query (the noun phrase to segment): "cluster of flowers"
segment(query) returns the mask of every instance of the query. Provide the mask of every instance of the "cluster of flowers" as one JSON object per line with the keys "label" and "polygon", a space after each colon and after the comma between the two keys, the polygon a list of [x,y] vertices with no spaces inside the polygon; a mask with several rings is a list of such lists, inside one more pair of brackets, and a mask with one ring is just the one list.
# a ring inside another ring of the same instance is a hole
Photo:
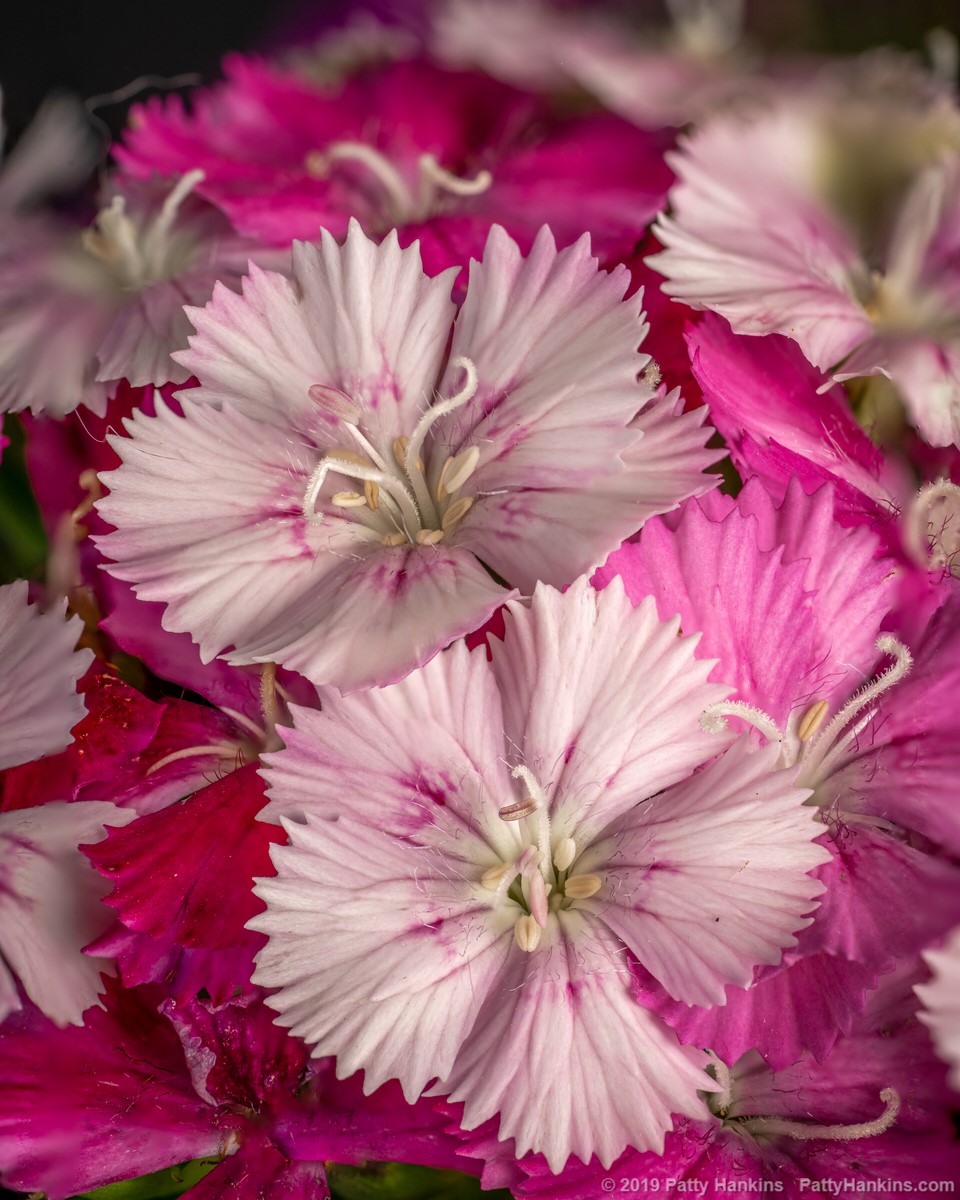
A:
{"label": "cluster of flowers", "polygon": [[528,1],[445,2],[416,33],[365,22],[278,61],[229,58],[221,84],[134,106],[89,223],[40,205],[85,158],[87,132],[61,109],[45,111],[0,175],[0,409],[21,414],[27,465],[50,539],[46,583],[0,588],[0,1181],[56,1199],[201,1158],[192,1199],[315,1200],[329,1195],[326,1168],[375,1160],[462,1169],[525,1200],[587,1200],[635,1180],[722,1196],[737,1182],[800,1196],[818,1181],[956,1180],[960,1167],[950,1114],[960,1077],[960,122],[943,38],[930,69],[894,53],[829,64],[755,62],[737,41],[735,4],[673,3],[675,29],[657,39]]}

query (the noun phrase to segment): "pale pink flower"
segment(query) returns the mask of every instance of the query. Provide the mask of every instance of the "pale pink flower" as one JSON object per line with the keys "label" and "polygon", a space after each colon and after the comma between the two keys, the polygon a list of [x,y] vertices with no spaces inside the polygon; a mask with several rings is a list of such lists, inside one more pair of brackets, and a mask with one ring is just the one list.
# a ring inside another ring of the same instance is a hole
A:
{"label": "pale pink flower", "polygon": [[112,492],[97,508],[118,530],[98,540],[116,577],[133,582],[140,598],[166,602],[165,629],[191,633],[206,662],[218,654],[235,664],[277,661],[316,682],[351,689],[395,680],[489,618],[513,587],[529,592],[539,579],[561,587],[597,563],[650,516],[712,486],[702,411],[682,415],[676,395],[661,397],[637,380],[649,358],[636,352],[645,332],[639,295],[625,300],[627,271],[599,272],[586,237],[560,253],[545,228],[526,259],[501,228],[492,229],[483,262],[471,265],[469,293],[458,314],[450,297],[451,273],[426,278],[415,246],[402,251],[393,233],[378,246],[355,223],[342,247],[325,232],[320,246],[296,244],[293,280],[254,269],[240,298],[219,287],[207,308],[188,310],[199,332],[177,360],[200,379],[200,387],[181,394],[182,418],[158,403],[156,418],[134,415],[129,436],[110,439],[124,465],[104,477]]}
{"label": "pale pink flower", "polygon": [[101,415],[122,378],[135,386],[184,382],[190,374],[170,358],[171,351],[185,347],[190,326],[183,310],[184,303],[205,303],[217,279],[237,288],[252,255],[279,267],[285,257],[235,233],[219,211],[191,194],[203,172],[191,172],[174,184],[115,182],[107,189],[103,207],[87,230],[46,216],[0,213],[0,411],[32,410],[61,417],[82,404]]}
{"label": "pale pink flower", "polygon": [[753,62],[740,45],[743,0],[668,0],[669,24],[656,28],[635,29],[590,5],[564,10],[540,0],[447,0],[434,15],[432,41],[435,55],[457,66],[477,65],[500,79],[524,88],[551,91],[583,90],[593,95],[613,111],[642,127],[681,125],[759,87]]}
{"label": "pale pink flower", "polygon": [[0,588],[0,770],[62,750],[71,740],[71,729],[84,715],[84,704],[76,689],[76,683],[94,657],[89,650],[73,652],[82,631],[82,621],[77,617],[64,621],[63,605],[42,614],[37,606],[28,603],[28,585],[24,580]]}
{"label": "pale pink flower", "polygon": [[670,195],[671,216],[661,216],[655,232],[667,249],[648,261],[668,277],[663,289],[693,307],[712,309],[726,317],[738,333],[783,333],[797,341],[810,361],[839,380],[881,374],[895,382],[911,418],[928,441],[943,446],[960,439],[960,114],[951,99],[906,76],[900,89],[879,73],[873,81],[865,68],[862,93],[856,93],[857,73],[846,89],[835,79],[798,91],[789,91],[756,112],[719,118],[692,136],[671,160],[680,180]]}
{"label": "pale pink flower", "polygon": [[933,972],[932,981],[914,988],[924,1005],[918,1017],[929,1027],[938,1053],[950,1066],[950,1083],[960,1092],[960,929],[955,929],[941,949],[928,951],[923,955]]}
{"label": "pale pink flower", "polygon": [[268,999],[284,1025],[313,1045],[315,1055],[336,1054],[341,1076],[363,1069],[368,1090],[395,1076],[411,1101],[428,1088],[465,1105],[462,1124],[469,1130],[499,1113],[499,1137],[516,1139],[517,1152],[539,1151],[556,1171],[573,1155],[609,1164],[627,1145],[660,1151],[673,1113],[704,1117],[701,1092],[715,1090],[703,1052],[680,1046],[665,1024],[638,1003],[633,990],[633,956],[675,997],[692,1004],[723,1004],[725,983],[750,979],[754,963],[775,963],[803,926],[821,888],[807,873],[827,856],[811,839],[819,832],[790,775],[774,770],[775,749],[753,750],[743,737],[719,757],[699,718],[729,690],[706,681],[714,662],[695,658],[696,638],[681,637],[678,619],[660,623],[651,600],[633,608],[619,583],[599,594],[583,579],[563,594],[539,585],[530,604],[510,602],[505,642],[492,643],[492,661],[459,643],[396,685],[343,698],[330,693],[320,712],[298,711],[285,748],[270,759],[268,819],[281,820],[291,842],[270,852],[279,874],[255,888],[268,909],[249,926],[269,935],[253,979],[277,991]]}
{"label": "pale pink flower", "polygon": [[114,914],[99,902],[110,889],[79,851],[78,844],[99,841],[104,835],[104,824],[125,825],[137,814],[103,802],[82,802],[70,804],[56,803],[0,814],[0,1022],[22,1007],[14,980],[18,978],[27,996],[58,1025],[82,1024],[82,1013],[95,1002],[102,987],[101,970],[110,970],[109,960],[84,956],[81,950],[110,925]]}

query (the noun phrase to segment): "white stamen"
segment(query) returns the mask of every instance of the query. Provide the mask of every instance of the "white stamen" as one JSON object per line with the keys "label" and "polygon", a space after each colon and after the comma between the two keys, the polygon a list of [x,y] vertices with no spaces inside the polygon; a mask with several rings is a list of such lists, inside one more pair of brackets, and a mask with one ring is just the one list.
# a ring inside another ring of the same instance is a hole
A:
{"label": "white stamen", "polygon": [[475,365],[469,358],[458,356],[451,364],[453,368],[460,368],[465,373],[465,382],[461,389],[452,396],[429,407],[420,419],[406,447],[403,465],[407,474],[414,478],[416,464],[421,448],[430,429],[437,420],[461,407],[475,395],[478,387],[478,377]]}
{"label": "white stamen", "polygon": [[805,769],[822,762],[838,736],[855,717],[903,678],[911,668],[913,660],[910,650],[892,635],[882,634],[875,643],[877,649],[883,654],[894,658],[894,663],[873,681],[857,691],[832,719],[826,727],[809,745],[809,753],[804,756]]}
{"label": "white stamen", "polygon": [[379,507],[379,485],[371,480],[367,480],[364,485],[364,495],[365,501],[371,510],[377,511]]}
{"label": "white stamen", "polygon": [[553,854],[554,867],[559,872],[566,871],[573,863],[577,854],[576,842],[571,837],[564,837],[558,842]]}
{"label": "white stamen", "polygon": [[533,916],[525,914],[518,918],[514,926],[514,934],[517,947],[526,952],[533,952],[539,944],[541,937],[541,927]]}
{"label": "white stamen", "polygon": [[443,488],[447,494],[453,494],[468,480],[475,470],[480,456],[479,446],[474,445],[449,460],[446,466],[446,475],[443,481]]}
{"label": "white stamen", "polygon": [[418,163],[422,182],[420,202],[421,216],[427,216],[438,189],[459,197],[468,197],[481,194],[491,187],[493,179],[490,170],[482,169],[472,180],[456,176],[440,165],[434,155],[427,153],[420,155]]}
{"label": "white stamen", "polygon": [[387,547],[396,547],[405,544],[409,544],[409,540],[403,532],[398,531],[384,535],[381,539],[381,544]]}
{"label": "white stamen", "polygon": [[914,560],[927,569],[946,569],[955,574],[960,570],[960,487],[948,480],[942,478],[921,488],[904,515],[904,541]]}
{"label": "white stamen", "polygon": [[357,402],[338,388],[322,384],[314,384],[308,390],[308,395],[318,406],[323,412],[336,420],[355,427],[359,422],[362,410]]}
{"label": "white stamen", "polygon": [[807,1124],[774,1117],[767,1118],[763,1117],[750,1118],[737,1122],[738,1126],[746,1129],[752,1134],[783,1135],[799,1140],[853,1141],[857,1139],[876,1136],[888,1130],[895,1122],[901,1106],[900,1095],[892,1088],[884,1088],[879,1094],[886,1107],[884,1111],[876,1120],[856,1124],[819,1125]]}
{"label": "white stamen", "polygon": [[412,499],[400,480],[370,466],[351,461],[352,456],[327,454],[320,462],[308,482],[302,505],[302,513],[305,519],[312,523],[322,522],[325,514],[316,510],[316,504],[327,474],[333,471],[363,481],[372,481],[378,484],[396,503],[402,515],[407,534],[420,527],[420,518]]}
{"label": "white stamen", "polygon": [[821,699],[812,704],[802,716],[797,729],[797,736],[800,742],[807,742],[820,728],[829,709],[828,701]]}
{"label": "white stamen", "polygon": [[564,892],[567,898],[576,900],[590,898],[598,892],[603,884],[602,878],[594,874],[584,874],[571,877],[564,886]]}
{"label": "white stamen", "polygon": [[337,162],[354,162],[370,171],[382,187],[387,199],[390,215],[395,223],[402,224],[411,219],[416,210],[416,204],[406,181],[391,160],[373,147],[361,142],[344,141],[331,144],[324,152],[312,151],[304,158],[304,168],[309,174],[325,179],[329,174],[330,165]]}
{"label": "white stamen", "polygon": [[419,529],[415,536],[416,545],[427,546],[437,545],[444,537],[444,531],[441,529]]}
{"label": "white stamen", "polygon": [[205,179],[205,172],[200,169],[194,169],[184,174],[168,195],[155,222],[148,230],[143,241],[143,258],[151,271],[159,266],[158,259],[162,254],[163,244],[168,236],[183,202],[199,183]]}
{"label": "white stamen", "polygon": [[362,507],[366,507],[366,498],[358,492],[335,492],[331,498],[331,504],[337,507],[349,508]]}
{"label": "white stamen", "polygon": [[739,701],[725,701],[710,706],[703,711],[700,718],[701,727],[708,732],[719,733],[727,730],[729,726],[724,716],[737,716],[757,729],[772,743],[782,741],[782,734],[775,721],[767,714],[760,709]]}
{"label": "white stamen", "polygon": [[240,748],[237,744],[221,743],[215,743],[207,745],[189,747],[171,753],[156,762],[144,773],[147,777],[172,763],[189,757],[204,756],[215,756],[227,759],[236,759],[240,754]]}

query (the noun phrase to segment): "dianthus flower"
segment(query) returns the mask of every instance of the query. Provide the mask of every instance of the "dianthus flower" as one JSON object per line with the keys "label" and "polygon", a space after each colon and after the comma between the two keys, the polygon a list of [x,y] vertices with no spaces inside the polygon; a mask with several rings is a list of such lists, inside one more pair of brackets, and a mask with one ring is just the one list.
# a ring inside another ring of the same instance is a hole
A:
{"label": "dianthus flower", "polygon": [[337,1083],[330,1063],[309,1063],[304,1046],[275,1026],[260,996],[248,996],[218,1008],[200,998],[171,1002],[159,986],[124,989],[111,981],[102,1008],[89,1013],[83,1028],[56,1030],[32,1008],[8,1020],[0,1029],[0,1181],[18,1190],[38,1191],[55,1200],[196,1159],[216,1160],[213,1169],[184,1193],[191,1200],[290,1200],[324,1200],[328,1195],[324,1164],[388,1160],[447,1167],[464,1165],[442,1121],[427,1103],[406,1105],[394,1084],[365,1099],[354,1082]]}
{"label": "dianthus flower", "polygon": [[909,76],[900,82],[854,72],[844,86],[835,80],[777,97],[759,111],[716,119],[691,136],[672,161],[680,179],[670,196],[671,215],[661,217],[655,231],[667,249],[650,261],[667,277],[665,290],[691,305],[720,312],[739,333],[783,333],[797,341],[810,361],[839,380],[880,373],[894,381],[914,423],[932,445],[960,442],[960,279],[956,266],[960,241],[960,113],[949,95]]}
{"label": "dianthus flower", "polygon": [[703,1053],[683,1046],[633,995],[632,956],[655,975],[671,995],[693,1004],[723,1003],[725,983],[748,980],[756,963],[775,963],[803,926],[821,888],[807,873],[826,856],[811,840],[817,829],[788,775],[773,769],[774,750],[752,750],[744,737],[721,756],[699,717],[729,690],[706,682],[713,663],[695,658],[696,639],[680,637],[679,621],[658,622],[650,601],[634,609],[619,587],[598,594],[582,579],[562,594],[540,585],[529,604],[510,602],[506,642],[494,644],[492,661],[459,643],[396,685],[346,697],[325,696],[322,712],[298,711],[285,749],[270,758],[268,819],[281,819],[291,843],[271,850],[278,876],[260,880],[256,891],[268,907],[249,926],[269,936],[253,979],[277,991],[268,1000],[283,1024],[313,1045],[315,1055],[336,1054],[341,1076],[363,1068],[368,1088],[397,1077],[411,1101],[427,1088],[464,1104],[463,1125],[469,1129],[499,1114],[500,1138],[515,1138],[518,1152],[541,1151],[555,1171],[572,1155],[609,1163],[628,1145],[659,1151],[673,1114],[704,1115],[700,1092],[714,1088]]}
{"label": "dianthus flower", "polygon": [[[760,968],[746,989],[728,989],[726,1006],[693,1009],[665,1000],[656,984],[638,979],[644,997],[690,1043],[710,1047],[729,1064],[754,1047],[777,1069],[808,1049],[821,1059],[863,1006],[865,991],[903,958],[940,936],[960,919],[960,875],[952,861],[960,846],[955,789],[960,753],[951,696],[960,670],[960,601],[947,602],[910,646],[883,627],[897,590],[891,562],[878,555],[877,539],[866,529],[843,529],[835,523],[833,489],[825,487],[809,497],[794,483],[779,506],[753,480],[734,502],[718,494],[687,504],[679,518],[654,519],[594,577],[598,583],[622,578],[632,599],[653,596],[661,617],[678,612],[685,632],[701,631],[704,652],[720,659],[710,678],[734,685],[737,697],[705,713],[704,723],[719,730],[730,720],[753,727],[752,737],[776,750],[780,764],[791,769],[797,786],[813,790],[808,803],[817,816],[832,860],[816,872],[827,888],[812,922],[776,968]],[[897,879],[898,905],[888,903],[890,879]]]}
{"label": "dianthus flower", "polygon": [[300,72],[233,56],[225,61],[226,81],[193,96],[189,113],[179,97],[151,101],[133,111],[130,127],[115,154],[127,174],[143,177],[203,172],[197,191],[221,208],[238,230],[284,247],[294,238],[312,240],[322,226],[342,238],[350,218],[357,218],[367,233],[381,235],[396,227],[405,246],[419,238],[426,268],[432,273],[480,254],[491,223],[501,224],[527,252],[542,224],[548,224],[562,246],[590,231],[596,252],[607,262],[630,250],[640,232],[660,208],[673,177],[662,159],[673,135],[640,131],[608,113],[559,117],[537,99],[479,74],[447,71],[425,61],[389,63],[366,68],[339,85],[318,86]]}
{"label": "dianthus flower", "polygon": [[[135,386],[186,381],[188,374],[170,358],[171,351],[185,347],[190,327],[182,306],[207,301],[216,279],[236,288],[251,256],[264,258],[263,244],[236,235],[221,212],[191,194],[203,172],[192,171],[168,187],[155,181],[114,180],[92,225],[86,230],[48,216],[0,213],[0,411],[30,410],[62,417],[81,404],[100,414],[123,378]],[[270,265],[283,265],[273,249],[264,255]]]}
{"label": "dianthus flower", "polygon": [[585,239],[560,252],[544,229],[526,260],[501,228],[491,232],[483,262],[471,266],[469,290],[458,315],[449,295],[451,276],[425,277],[416,247],[401,251],[393,234],[377,246],[354,224],[342,248],[325,232],[320,246],[296,245],[294,279],[254,269],[240,298],[221,287],[205,310],[189,310],[199,332],[178,360],[199,377],[200,387],[181,393],[182,417],[158,403],[156,418],[136,414],[127,426],[132,436],[111,439],[123,465],[103,478],[112,492],[96,507],[118,529],[98,541],[116,577],[133,582],[139,598],[166,602],[164,626],[193,636],[205,661],[219,654],[234,665],[276,661],[319,683],[351,689],[395,680],[489,618],[513,586],[529,593],[538,579],[561,587],[598,562],[651,515],[712,487],[702,410],[681,416],[676,395],[660,397],[636,378],[649,360],[636,352],[645,332],[638,295],[624,301],[628,272],[599,272]]}

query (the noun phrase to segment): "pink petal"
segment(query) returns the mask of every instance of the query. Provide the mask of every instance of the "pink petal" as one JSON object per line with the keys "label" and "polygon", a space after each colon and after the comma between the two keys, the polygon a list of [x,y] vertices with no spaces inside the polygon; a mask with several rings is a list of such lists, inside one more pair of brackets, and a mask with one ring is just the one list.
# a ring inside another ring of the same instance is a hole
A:
{"label": "pink petal", "polygon": [[416,1100],[430,1080],[448,1072],[488,993],[495,984],[512,939],[509,916],[499,929],[490,918],[489,899],[474,882],[450,872],[454,856],[398,839],[345,816],[333,823],[308,816],[305,826],[283,819],[291,844],[272,851],[278,877],[259,880],[256,890],[268,910],[248,923],[249,928],[268,934],[269,942],[258,954],[254,981],[276,990],[268,1002],[280,1012],[279,1022],[314,1046],[313,1055],[337,1054],[339,1075],[346,1076],[363,1067],[368,1092],[391,1078],[399,1078],[408,1101]]}
{"label": "pink petal", "polygon": [[[808,933],[807,948],[861,963],[876,972],[887,972],[914,955],[918,946],[930,943],[960,921],[960,873],[953,864],[911,847],[883,830],[860,824],[840,823],[827,844],[832,860],[816,874],[826,887],[814,926]],[[889,904],[890,881],[896,879],[897,905]]]}
{"label": "pink petal", "polygon": [[95,1003],[102,988],[100,972],[111,969],[109,961],[83,957],[82,949],[110,924],[110,913],[99,903],[106,890],[80,854],[79,844],[102,839],[105,825],[124,825],[135,816],[110,804],[93,802],[72,804],[50,803],[34,808],[0,815],[0,911],[4,912],[0,951],[30,999],[58,1025],[82,1024],[84,1011]]}
{"label": "pink petal", "polygon": [[672,996],[693,1005],[724,1004],[726,984],[748,985],[755,965],[779,963],[783,948],[796,946],[795,933],[812,922],[808,915],[825,886],[807,873],[829,860],[829,854],[812,840],[823,831],[812,810],[801,805],[806,793],[791,786],[794,772],[776,770],[779,746],[753,751],[742,737],[718,761],[612,824],[601,843],[590,847],[577,866],[581,871],[606,867],[606,887],[581,905],[617,935]]}
{"label": "pink petal", "polygon": [[[264,804],[262,785],[252,765],[228,775],[184,803],[142,817],[86,851],[95,869],[115,886],[105,900],[128,932],[112,932],[93,949],[113,951],[125,983],[130,986],[156,979],[165,983],[176,999],[194,994],[199,986],[206,987],[216,1003],[222,1003],[248,983],[252,957],[261,940],[244,930],[244,923],[260,909],[252,894],[253,876],[269,868],[269,845],[281,836],[277,830],[253,820]],[[190,871],[184,872],[184,845],[190,843]]]}
{"label": "pink petal", "polygon": [[[806,469],[817,468],[838,481],[838,489],[847,505],[880,509],[889,504],[894,486],[881,453],[858,425],[840,388],[821,391],[823,377],[786,338],[774,335],[756,339],[738,336],[718,317],[708,316],[687,333],[693,371],[710,409],[711,419],[725,438],[736,460],[745,445],[755,446],[763,457],[748,464],[759,470],[771,495],[779,498],[791,477],[775,471],[775,446],[797,455]],[[821,473],[814,484],[824,481]]]}
{"label": "pink petal", "polygon": [[745,488],[742,502],[719,521],[711,519],[699,502],[689,502],[673,530],[662,520],[649,521],[638,541],[625,544],[594,577],[601,585],[619,573],[634,600],[653,594],[662,617],[678,612],[683,630],[703,632],[703,652],[720,658],[713,677],[737,683],[738,698],[767,712],[782,729],[791,711],[824,697],[843,700],[876,660],[874,644],[881,621],[893,600],[889,563],[873,561],[878,544],[867,531],[842,529],[833,519],[833,494],[827,488],[809,498],[795,485],[777,510],[757,483]]}
{"label": "pink petal", "polygon": [[321,711],[294,708],[295,728],[283,731],[285,749],[266,757],[269,802],[259,818],[276,821],[282,816],[302,820],[307,814],[332,820],[346,814],[399,835],[430,840],[435,829],[444,830],[448,816],[457,823],[458,836],[465,853],[467,842],[494,866],[493,846],[508,856],[514,846],[496,812],[513,797],[513,783],[505,766],[501,699],[486,659],[458,643],[398,683],[344,697],[325,692]]}
{"label": "pink petal", "polygon": [[[435,437],[453,453],[475,443],[481,450],[475,478],[480,499],[458,539],[504,578],[529,593],[538,579],[560,587],[597,563],[606,549],[636,529],[646,513],[620,491],[626,452],[639,438],[629,423],[652,394],[636,380],[647,360],[636,353],[645,333],[638,298],[622,301],[630,278],[622,268],[609,275],[598,271],[586,237],[559,253],[548,229],[542,229],[528,259],[501,228],[493,227],[482,263],[472,265],[467,297],[457,321],[450,357],[467,356],[477,367],[479,390],[467,405],[444,419]],[[439,391],[450,395],[458,381],[451,365]]]}
{"label": "pink petal", "polygon": [[633,1001],[620,943],[573,910],[560,914],[560,930],[550,946],[542,944],[534,955],[512,947],[497,991],[490,996],[454,1066],[436,1086],[454,1102],[464,1102],[463,1126],[469,1129],[500,1112],[499,1138],[514,1138],[518,1157],[532,1151],[543,1154],[554,1172],[559,1171],[572,1153],[587,1163],[594,1154],[607,1167],[628,1144],[661,1152],[674,1113],[705,1117],[706,1110],[696,1091],[711,1086],[702,1069],[707,1060],[698,1052],[680,1047],[665,1026]]}
{"label": "pink petal", "polygon": [[63,605],[43,614],[27,601],[28,586],[24,580],[0,588],[0,769],[62,750],[71,740],[71,729],[84,715],[83,699],[76,692],[77,681],[92,661],[92,653],[87,650],[73,652],[83,628],[80,617],[63,620]]}
{"label": "pink petal", "polygon": [[821,1062],[842,1034],[849,1033],[858,1014],[863,1010],[866,990],[876,986],[877,974],[857,963],[823,954],[795,958],[778,970],[758,972],[759,979],[747,989],[727,988],[725,1004],[711,1008],[701,1008],[670,1001],[658,986],[642,979],[638,986],[638,998],[675,1029],[682,1043],[709,1046],[726,1062],[732,1063],[754,1047],[774,1070],[794,1062],[807,1049]]}
{"label": "pink petal", "polygon": [[835,365],[870,334],[870,321],[853,295],[853,277],[862,268],[855,238],[831,213],[818,190],[824,136],[810,107],[796,100],[763,110],[759,116],[717,118],[686,140],[678,153],[667,158],[681,180],[670,193],[671,216],[661,216],[654,231],[666,248],[650,264],[668,277],[663,290],[694,307],[712,309],[728,319],[737,332],[751,334],[784,333],[796,340],[812,362],[823,368]]}
{"label": "pink petal", "polygon": [[619,583],[598,594],[583,578],[562,594],[539,584],[529,608],[516,601],[510,604],[505,642],[492,642],[493,668],[502,696],[509,758],[527,764],[551,801],[557,832],[567,825],[576,838],[590,838],[615,818],[669,785],[676,783],[717,752],[717,737],[703,731],[698,720],[703,709],[727,696],[728,689],[705,682],[713,663],[696,658],[697,638],[679,638],[677,621],[658,622],[652,601],[633,608]]}
{"label": "pink petal", "polygon": [[219,1152],[223,1147],[213,1119],[215,1112],[194,1093],[179,1042],[170,1025],[155,1010],[163,994],[150,988],[129,992],[109,983],[105,1011],[93,1008],[82,1028],[56,1029],[32,1011],[9,1019],[0,1029],[0,1159],[4,1184],[23,1191],[41,1190],[52,1200],[63,1200],[84,1191]]}
{"label": "pink petal", "polygon": [[455,312],[450,298],[451,272],[429,280],[423,273],[417,247],[401,250],[394,232],[377,246],[354,220],[342,248],[326,230],[321,233],[320,245],[298,244],[294,248],[294,280],[252,268],[240,297],[219,286],[207,308],[187,310],[198,332],[177,360],[202,381],[190,398],[236,407],[250,417],[282,426],[291,423],[303,433],[331,437],[307,392],[316,383],[337,387],[358,401],[367,412],[363,425],[389,451],[391,439],[412,430],[424,404],[432,398]]}
{"label": "pink petal", "polygon": [[960,605],[955,599],[947,602],[932,620],[915,650],[913,668],[883,700],[879,711],[854,744],[845,762],[822,784],[825,802],[842,795],[845,806],[917,831],[956,854],[960,853],[960,812],[956,800],[956,782],[960,768],[960,744],[956,732],[955,700],[960,682]]}

